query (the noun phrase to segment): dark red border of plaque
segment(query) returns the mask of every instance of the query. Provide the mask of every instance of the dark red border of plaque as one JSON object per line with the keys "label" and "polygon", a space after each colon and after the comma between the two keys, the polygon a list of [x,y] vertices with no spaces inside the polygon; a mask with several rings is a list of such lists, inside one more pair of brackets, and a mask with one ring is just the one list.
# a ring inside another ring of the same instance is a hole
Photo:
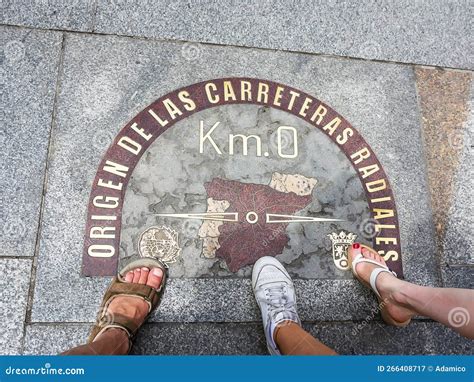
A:
{"label": "dark red border of plaque", "polygon": [[[397,273],[398,277],[403,277],[401,254],[401,247],[397,214],[394,196],[385,172],[369,145],[349,122],[324,103],[306,93],[291,87],[271,81],[259,79],[234,77],[208,80],[178,89],[163,96],[144,109],[129,122],[117,135],[105,154],[101,161],[93,183],[89,201],[83,254],[82,271],[83,276],[112,276],[116,274],[119,252],[122,210],[127,184],[136,165],[151,144],[165,131],[176,123],[199,111],[217,106],[232,104],[256,104],[276,108],[290,113],[304,120],[322,131],[343,151],[353,165],[365,189],[372,216],[374,218],[373,208],[393,210],[393,216],[384,219],[383,223],[387,228],[381,228],[377,237],[383,237],[386,232],[388,237],[396,239],[396,243],[375,244],[374,248],[382,254],[397,253],[397,259],[387,259],[388,266]],[[325,122],[337,117],[341,119],[340,130],[349,127],[354,133],[345,144],[341,145],[336,140],[337,134],[331,135],[309,119],[320,104],[327,109]],[[379,172],[368,176],[364,179],[351,159],[351,155],[365,147],[370,151],[371,162],[379,166]],[[267,102],[254,100],[241,100],[241,81],[248,81],[254,90],[261,83],[268,85],[270,95]],[[167,99],[178,105],[183,105],[178,95],[184,91],[188,92],[190,97],[195,103],[195,109],[191,111],[180,108],[181,112],[175,119],[165,118],[170,115],[162,102]],[[106,211],[93,205],[94,197],[109,196],[119,198],[117,206],[111,211]],[[91,239],[89,234],[92,227],[114,227],[115,233],[114,238]],[[135,155],[116,144],[125,136],[130,138],[142,145],[141,153]],[[105,245],[114,249],[114,254],[109,257],[95,257],[88,254],[90,245]],[[129,167],[126,177],[103,171],[107,160]],[[238,100],[223,101],[223,82],[230,82]],[[384,190],[369,193],[365,183],[384,179],[387,185]],[[219,102],[211,103],[206,94],[205,85],[213,82],[218,89],[212,94],[219,94]],[[102,187],[97,184],[100,178],[122,186],[120,190]],[[272,102],[279,86],[285,89],[278,107]],[[130,128],[134,123],[152,137],[148,140]],[[299,114],[300,109],[307,98],[312,100],[305,117]],[[150,113],[150,108],[157,115],[170,122],[163,128]],[[116,220],[99,220],[93,216],[105,216],[108,212],[113,212]],[[300,96],[294,100],[292,111],[288,109],[291,99],[289,91],[297,92]]]}

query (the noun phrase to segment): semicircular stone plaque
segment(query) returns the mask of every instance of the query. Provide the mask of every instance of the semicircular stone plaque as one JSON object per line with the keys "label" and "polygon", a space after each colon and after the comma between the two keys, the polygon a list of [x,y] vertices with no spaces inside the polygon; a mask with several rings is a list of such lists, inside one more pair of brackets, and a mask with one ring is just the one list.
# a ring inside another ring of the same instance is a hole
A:
{"label": "semicircular stone plaque", "polygon": [[253,263],[262,256],[276,256],[295,278],[349,278],[347,247],[356,240],[374,247],[401,276],[400,243],[395,203],[388,180],[373,152],[352,126],[328,106],[313,97],[286,86],[262,80],[233,78],[209,81],[178,90],[162,98],[143,111],[122,129],[102,161],[92,188],[84,250],[83,274],[90,276],[114,274],[118,264],[136,256],[155,257],[167,264],[171,277],[250,277]]}

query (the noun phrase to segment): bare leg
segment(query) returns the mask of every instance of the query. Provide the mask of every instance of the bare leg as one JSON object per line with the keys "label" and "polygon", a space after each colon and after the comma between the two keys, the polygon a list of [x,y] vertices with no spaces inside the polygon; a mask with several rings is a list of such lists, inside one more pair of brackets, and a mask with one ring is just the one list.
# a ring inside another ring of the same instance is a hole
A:
{"label": "bare leg", "polygon": [[276,343],[281,353],[285,355],[337,355],[337,353],[332,349],[320,342],[294,322],[290,321],[286,321],[278,326],[275,330],[274,337]]}
{"label": "bare leg", "polygon": [[386,273],[382,279],[376,283],[380,284],[385,292],[391,294],[394,301],[399,305],[405,307],[417,314],[425,316],[437,321],[451,328],[467,338],[474,339],[474,290],[463,289],[459,288],[437,288],[421,286],[397,279]]}
{"label": "bare leg", "polygon": [[[121,355],[128,354],[130,345],[127,333],[123,330],[118,328],[112,328],[107,330],[96,338],[94,342],[88,344],[84,344],[64,352],[63,355]],[[136,297],[120,296],[113,299],[108,308],[111,315],[116,314],[131,318],[139,325],[143,322],[148,313],[148,304],[142,299]],[[151,271],[147,268],[138,268],[125,274],[125,281],[131,283],[145,284],[157,289],[162,281],[163,271],[158,268],[153,268]]]}
{"label": "bare leg", "polygon": [[[400,280],[388,273],[381,273],[377,279],[376,284],[383,300],[387,299],[386,310],[396,321],[403,322],[415,315],[423,315],[446,325],[467,338],[474,339],[474,290],[455,288],[436,288],[420,286],[406,281]],[[356,270],[362,278],[368,282],[371,272],[377,266],[367,263],[359,263]],[[384,260],[373,250],[362,247],[363,256],[385,264]],[[356,249],[350,248],[349,255],[353,258],[356,254]]]}

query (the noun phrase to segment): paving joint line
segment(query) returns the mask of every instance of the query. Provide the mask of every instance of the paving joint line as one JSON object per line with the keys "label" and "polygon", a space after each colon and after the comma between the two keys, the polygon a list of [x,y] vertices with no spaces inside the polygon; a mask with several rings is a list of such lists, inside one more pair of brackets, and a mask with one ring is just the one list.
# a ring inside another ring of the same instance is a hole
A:
{"label": "paving joint line", "polygon": [[424,179],[429,195],[427,202],[429,206],[431,218],[431,227],[432,234],[435,239],[434,247],[435,251],[436,271],[437,286],[445,287],[445,283],[442,274],[443,255],[442,238],[438,236],[437,230],[435,228],[435,220],[433,205],[433,191],[431,187],[430,176],[430,165],[427,154],[429,148],[426,142],[423,112],[421,98],[417,79],[416,68],[412,66],[412,71],[415,95],[417,115],[421,145],[421,153],[425,169],[424,174]]}
{"label": "paving joint line", "polygon": [[41,197],[35,244],[35,248],[32,260],[33,260],[30,275],[30,279],[24,325],[23,326],[23,332],[20,349],[22,354],[24,350],[26,331],[26,327],[31,321],[31,316],[32,312],[37,269],[42,227],[43,218],[45,206],[45,198],[47,191],[47,187],[49,164],[51,159],[53,135],[55,128],[59,94],[63,72],[63,64],[65,53],[65,43],[66,37],[65,33],[62,33],[61,40],[61,46],[59,54],[54,97],[53,101],[47,151],[46,153],[43,180],[43,187]]}
{"label": "paving joint line", "polygon": [[381,64],[391,64],[403,66],[413,66],[444,70],[452,70],[466,72],[474,72],[474,69],[445,66],[434,65],[419,63],[395,61],[391,61],[378,59],[369,59],[352,56],[342,56],[334,54],[308,52],[286,49],[270,48],[218,43],[166,38],[133,35],[114,33],[98,32],[94,30],[90,31],[83,31],[61,28],[46,28],[23,25],[11,24],[0,24],[0,25],[10,27],[30,29],[54,32],[58,32],[82,35],[101,36],[107,36],[136,39],[141,40],[155,42],[180,43],[185,43],[189,42],[203,45],[247,49],[266,51],[276,51],[289,53],[306,55],[338,59],[344,59],[367,62],[373,62]]}
{"label": "paving joint line", "polygon": [[[258,321],[196,321],[192,322],[186,321],[175,321],[145,322],[143,326],[152,325],[191,325],[208,324],[225,326],[223,325],[245,325],[262,324],[262,320]],[[66,326],[71,325],[91,325],[95,323],[92,321],[51,321],[47,322],[29,322],[27,326],[53,326],[62,325]],[[360,324],[367,322],[363,320],[307,320],[303,320],[302,324],[321,325],[332,325],[353,323],[355,324],[362,323]],[[429,318],[413,318],[412,321],[419,323],[439,323]],[[383,320],[379,319],[369,321],[369,323],[383,323]]]}
{"label": "paving joint line", "polygon": [[91,33],[95,33],[96,19],[97,18],[98,2],[100,0],[94,0],[93,8],[92,13],[92,19],[91,26],[92,28]]}

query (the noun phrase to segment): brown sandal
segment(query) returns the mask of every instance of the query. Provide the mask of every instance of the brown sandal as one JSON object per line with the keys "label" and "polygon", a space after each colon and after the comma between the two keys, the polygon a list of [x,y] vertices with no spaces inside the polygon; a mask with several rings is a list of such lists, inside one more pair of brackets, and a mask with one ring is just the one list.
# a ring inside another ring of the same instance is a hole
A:
{"label": "brown sandal", "polygon": [[[129,351],[131,348],[133,338],[142,324],[137,325],[129,318],[119,314],[114,314],[108,313],[108,308],[113,299],[120,296],[136,297],[141,298],[148,303],[149,307],[148,316],[142,321],[145,322],[149,315],[159,304],[162,296],[166,278],[166,266],[158,260],[151,258],[141,258],[130,263],[122,269],[114,279],[104,295],[96,321],[88,340],[88,344],[92,342],[102,333],[111,328],[118,328],[122,329],[128,334],[129,342]],[[130,271],[141,267],[146,267],[151,270],[153,268],[159,268],[163,270],[163,277],[159,288],[155,289],[147,285],[141,284],[129,283],[124,281],[124,275]]]}

